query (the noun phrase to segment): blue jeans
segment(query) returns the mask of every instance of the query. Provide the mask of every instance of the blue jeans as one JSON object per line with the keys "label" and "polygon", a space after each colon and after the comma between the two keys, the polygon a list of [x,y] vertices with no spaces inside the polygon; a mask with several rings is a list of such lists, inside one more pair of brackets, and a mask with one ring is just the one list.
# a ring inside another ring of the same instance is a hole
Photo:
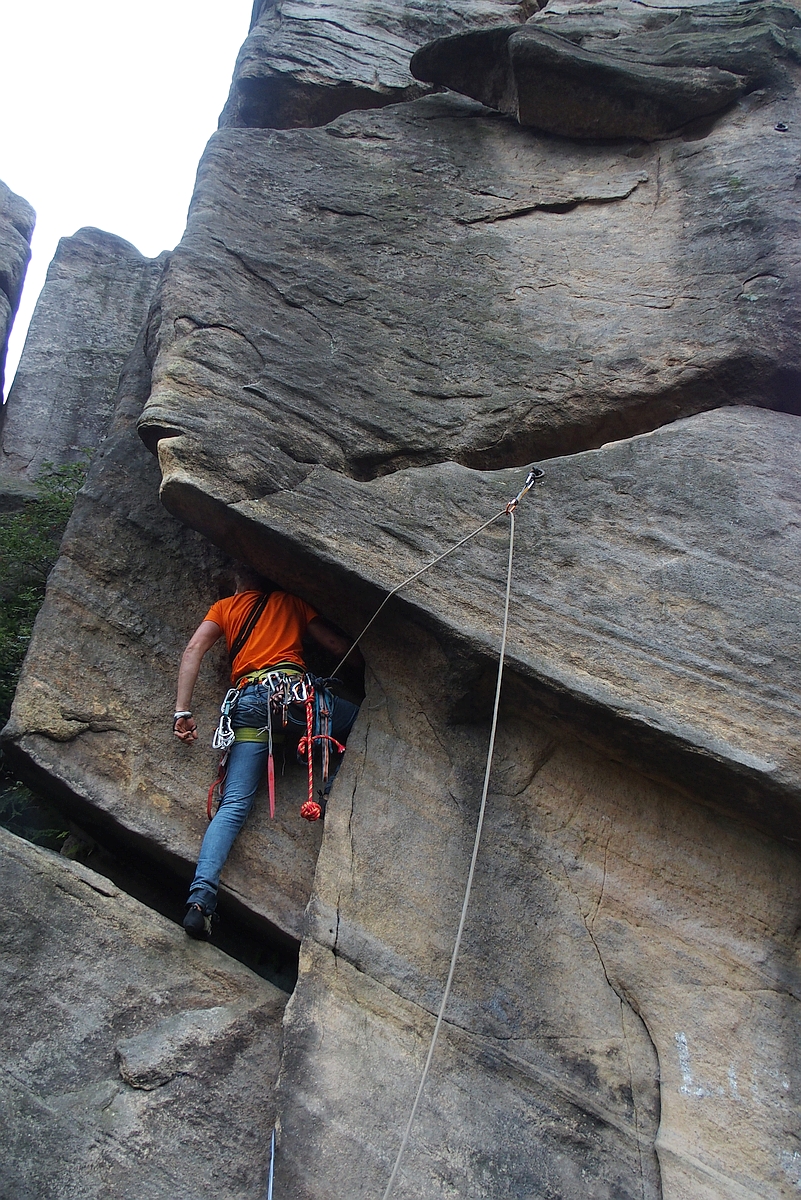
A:
{"label": "blue jeans", "polygon": [[[252,807],[254,797],[267,766],[268,746],[266,742],[238,741],[231,748],[219,807],[203,838],[194,879],[190,889],[188,903],[198,903],[207,913],[215,910],[221,872],[234,842]],[[242,688],[232,720],[233,728],[262,728],[268,724],[268,690],[257,683]],[[359,711],[358,706],[329,693],[332,721],[332,736],[344,744]],[[305,734],[305,724],[298,728],[298,736]]]}

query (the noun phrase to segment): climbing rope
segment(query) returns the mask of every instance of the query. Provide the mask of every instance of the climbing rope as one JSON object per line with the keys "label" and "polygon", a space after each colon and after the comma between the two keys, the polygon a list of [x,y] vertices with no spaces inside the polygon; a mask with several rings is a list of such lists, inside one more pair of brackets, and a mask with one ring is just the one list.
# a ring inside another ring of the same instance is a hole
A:
{"label": "climbing rope", "polygon": [[[476,832],[457,932],[445,986],[421,1078],[391,1175],[382,1199],[389,1200],[396,1180],[427,1079],[450,994],[467,914],[485,815],[496,735],[507,638],[514,550],[515,512],[520,502],[544,473],[537,468],[532,468],[519,492],[506,506],[474,530],[395,587],[387,595],[351,646],[332,674],[337,674],[352,651],[359,643],[392,597],[502,517],[508,515],[510,519],[510,530],[502,631],[493,711],[486,764]],[[275,1131],[273,1131],[268,1192],[268,1200],[272,1200],[273,1171],[275,1150]],[[307,718],[307,743],[310,762],[312,737]]]}
{"label": "climbing rope", "polygon": [[276,1136],[274,1127],[272,1131],[271,1139],[270,1160],[268,1179],[267,1195],[266,1200],[273,1200],[274,1169],[275,1159],[275,1150]]}
{"label": "climbing rope", "polygon": [[336,677],[352,651],[356,648],[388,602],[399,592],[440,562],[505,515],[512,515],[522,499],[537,481],[543,478],[544,472],[537,468],[531,468],[523,486],[515,497],[502,509],[447,550],[437,556],[429,563],[404,580],[389,592],[331,674]]}
{"label": "climbing rope", "polygon": [[494,704],[484,779],[475,838],[459,922],[448,974],[434,1029],[417,1091],[389,1181],[382,1200],[389,1200],[409,1138],[418,1107],[422,1097],[450,994],[467,914],[484,821],[497,727],[507,635],[512,576],[515,526],[514,512],[523,496],[542,472],[535,476],[532,471],[525,487],[506,507],[500,515],[508,514],[510,518],[510,528],[507,575],[502,632]]}

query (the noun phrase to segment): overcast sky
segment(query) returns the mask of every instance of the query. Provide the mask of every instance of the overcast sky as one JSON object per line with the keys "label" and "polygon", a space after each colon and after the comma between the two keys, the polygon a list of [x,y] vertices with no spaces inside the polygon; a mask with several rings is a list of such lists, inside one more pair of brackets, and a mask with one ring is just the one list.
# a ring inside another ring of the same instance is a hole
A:
{"label": "overcast sky", "polygon": [[182,234],[198,161],[225,102],[238,49],[247,33],[253,0],[51,0],[0,2],[0,178],[38,211],[32,258],[9,353],[7,387],[11,381],[33,307],[59,238],[89,224],[124,237],[149,257],[175,246]]}

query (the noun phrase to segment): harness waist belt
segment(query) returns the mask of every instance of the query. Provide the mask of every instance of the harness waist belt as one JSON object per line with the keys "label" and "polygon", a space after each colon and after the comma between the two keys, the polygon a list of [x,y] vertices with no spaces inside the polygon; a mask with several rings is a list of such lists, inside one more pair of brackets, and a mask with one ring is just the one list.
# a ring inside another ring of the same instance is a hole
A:
{"label": "harness waist belt", "polygon": [[250,672],[239,677],[236,682],[236,686],[239,687],[246,683],[258,683],[268,676],[276,673],[287,674],[294,674],[302,677],[305,673],[305,668],[294,662],[286,662],[273,665]]}

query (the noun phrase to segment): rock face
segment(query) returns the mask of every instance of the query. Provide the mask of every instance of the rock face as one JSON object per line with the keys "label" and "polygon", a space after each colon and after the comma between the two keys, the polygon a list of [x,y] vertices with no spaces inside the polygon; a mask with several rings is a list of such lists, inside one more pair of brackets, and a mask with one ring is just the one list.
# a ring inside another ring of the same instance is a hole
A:
{"label": "rock face", "polygon": [[516,117],[520,123],[570,138],[627,137],[658,139],[691,121],[717,114],[745,93],[782,79],[781,63],[787,59],[801,61],[801,16],[795,8],[778,4],[720,4],[712,7],[649,9],[625,0],[620,4],[549,6],[525,25],[470,32],[441,39],[418,50],[411,61],[411,73],[421,81],[448,86]]}
{"label": "rock face", "polygon": [[30,242],[35,223],[35,212],[29,204],[0,181],[0,398],[3,394],[4,370],[8,338],[19,301],[25,274],[30,256]]}
{"label": "rock face", "polygon": [[[178,665],[185,643],[212,603],[232,588],[229,560],[206,541],[171,517],[158,502],[158,468],[136,435],[135,424],[151,379],[141,341],[122,374],[115,418],[76,503],[35,629],[5,737],[6,752],[30,784],[46,792],[55,790],[89,827],[104,827],[189,880],[206,824],[206,792],[217,771],[218,755],[209,748],[221,697],[228,686],[225,652],[216,649],[205,666],[193,702],[203,739],[193,748],[184,747],[171,736],[171,722]],[[306,789],[302,769],[290,765],[279,783],[280,798],[274,822],[259,804],[237,844],[226,869],[223,897],[298,939],[322,833],[298,816]]]}
{"label": "rock face", "polygon": [[[397,1188],[397,1198],[455,1196],[700,1200],[791,1196],[797,1177],[791,1150],[797,1125],[797,1042],[801,1017],[797,920],[801,891],[798,851],[707,810],[673,790],[609,760],[535,713],[530,691],[508,678],[484,836],[452,998]],[[279,1109],[281,1134],[277,1188],[281,1194],[325,1198],[382,1195],[410,1111],[446,975],[470,856],[487,741],[487,722],[465,711],[455,720],[447,686],[453,658],[416,624],[400,620],[370,646],[371,685],[333,808],[329,810],[297,987],[287,1011]]]}
{"label": "rock face", "polygon": [[111,419],[118,377],[145,319],[167,255],[154,259],[144,258],[128,241],[89,227],[60,242],[35,309],[20,365],[5,408],[0,437],[2,471],[34,478],[45,461],[60,463],[74,461],[101,443]]}
{"label": "rock face", "polygon": [[431,89],[419,86],[409,71],[409,60],[416,48],[433,38],[511,20],[524,21],[536,4],[525,0],[457,0],[446,5],[422,3],[399,4],[390,0],[336,0],[322,5],[314,0],[278,0],[268,4],[255,4],[250,32],[237,61],[231,95],[221,120],[221,125],[280,128],[323,125],[350,109],[371,109],[413,98]]}
{"label": "rock face", "polygon": [[[793,732],[799,719],[799,645],[796,615],[801,587],[797,484],[801,423],[796,417],[742,408],[717,410],[602,449],[545,463],[547,483],[520,510],[508,657],[534,689],[530,702],[556,710],[597,743],[637,761],[781,834],[801,835],[801,765]],[[314,596],[333,591],[345,621],[348,587],[391,588],[504,507],[523,481],[519,472],[481,473],[448,465],[396,474],[366,485],[319,467],[297,488],[231,507],[227,520],[255,556],[272,554],[299,580],[311,572],[309,554],[324,566],[323,582],[307,582]],[[508,533],[499,525],[414,585],[403,601],[424,624],[480,660],[497,652]],[[476,685],[476,675],[451,683],[464,704]]]}
{"label": "rock face", "polygon": [[79,1196],[91,1200],[222,1195],[239,1200],[260,1200],[265,1193],[273,1112],[272,1086],[277,1070],[285,995],[212,947],[188,942],[181,929],[125,895],[101,876],[0,830],[1,883],[4,914],[0,968],[3,983],[2,1084],[3,1155],[0,1164],[0,1193],[18,1200]]}
{"label": "rock face", "polygon": [[[459,95],[433,95],[386,106],[410,85],[387,46],[398,27],[408,53],[441,5],[257,5],[230,107],[202,162],[186,235],[166,266],[142,341],[122,380],[114,426],[94,464],[51,580],[4,741],[29,778],[54,781],[77,813],[106,821],[148,855],[187,873],[201,833],[212,755],[171,744],[168,725],[176,662],[187,635],[225,581],[229,554],[248,560],[356,635],[391,587],[488,523],[388,605],[364,637],[368,692],[330,801],[316,874],[317,830],[269,821],[259,805],[225,875],[228,901],[302,940],[300,980],[286,1013],[278,1102],[278,1194],[313,1200],[382,1195],[404,1130],[447,972],[475,830],[499,648],[510,522],[503,510],[536,459],[546,476],[518,508],[507,665],[485,831],[450,1007],[394,1197],[568,1200],[785,1200],[797,1190],[801,760],[799,756],[799,499],[798,74],[783,8],[770,9],[768,35],[742,6],[745,58],[785,40],[779,63],[714,120],[653,143],[545,135]],[[682,62],[708,33],[713,11],[647,9],[647,29],[626,47],[629,7],[558,5],[522,29],[551,29],[580,56],[617,53],[617,88],[638,54],[661,73],[671,37]],[[122,1077],[158,1093],[174,1065],[191,1060],[187,1022],[177,1011],[144,1043],[126,1028],[117,1044]],[[207,732],[224,682],[221,660],[200,681],[197,711]],[[492,4],[480,9],[498,44],[530,12]],[[338,86],[348,108],[387,105],[313,129]],[[452,7],[447,34],[467,29],[473,9]],[[748,73],[695,57],[691,70]],[[209,1010],[203,1034],[213,1039],[226,1019]],[[302,781],[287,777],[279,794],[300,799]]]}
{"label": "rock face", "polygon": [[299,483],[316,463],[361,481],[402,468],[453,460],[475,468],[498,468],[600,444],[696,411],[738,401],[799,411],[797,208],[794,198],[796,134],[775,132],[776,117],[796,112],[799,101],[767,93],[732,113],[704,141],[591,145],[540,137],[457,97],[432,97],[373,113],[350,114],[322,130],[282,132],[223,130],[212,138],[201,166],[186,237],[165,275],[154,388],[143,417],[142,434],[151,446],[166,432],[173,436],[165,469],[168,494],[177,475],[198,480],[200,490],[233,502]]}

